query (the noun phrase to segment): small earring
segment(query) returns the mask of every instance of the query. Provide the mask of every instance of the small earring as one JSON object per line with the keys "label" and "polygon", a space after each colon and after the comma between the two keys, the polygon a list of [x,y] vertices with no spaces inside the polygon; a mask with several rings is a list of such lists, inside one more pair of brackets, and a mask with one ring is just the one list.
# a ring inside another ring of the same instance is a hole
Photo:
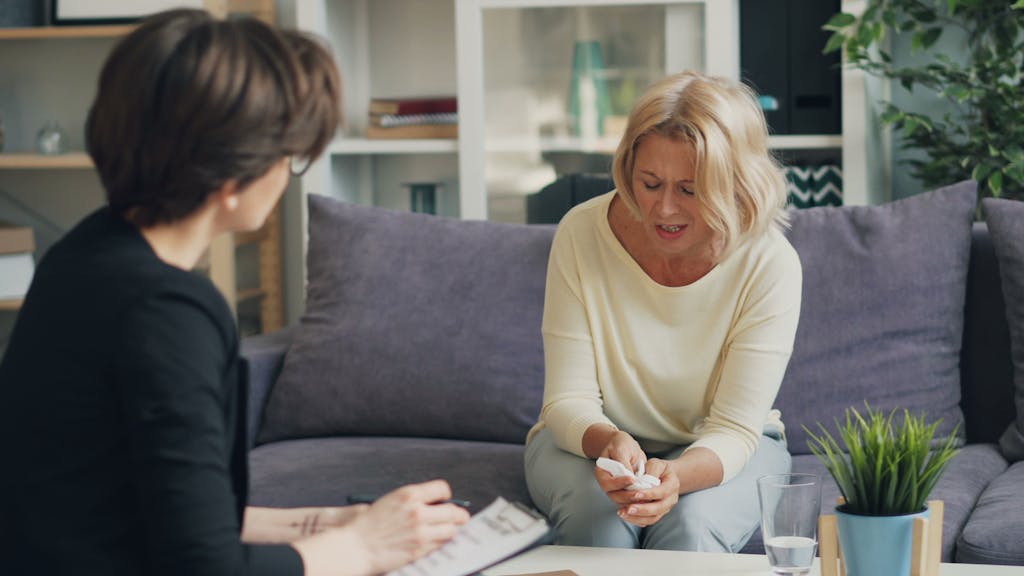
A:
{"label": "small earring", "polygon": [[237,195],[233,194],[229,194],[226,199],[226,206],[229,210],[233,210],[237,209],[239,202]]}

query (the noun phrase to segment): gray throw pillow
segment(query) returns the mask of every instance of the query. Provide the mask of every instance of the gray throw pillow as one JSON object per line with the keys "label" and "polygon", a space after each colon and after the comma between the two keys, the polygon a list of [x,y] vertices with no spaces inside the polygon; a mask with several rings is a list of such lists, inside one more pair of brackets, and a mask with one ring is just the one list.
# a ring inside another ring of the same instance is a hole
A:
{"label": "gray throw pillow", "polygon": [[1024,303],[1021,299],[1024,294],[1024,203],[1012,200],[985,198],[982,202],[986,219],[998,262],[1010,334],[1015,389],[1016,421],[1011,423],[1000,439],[1000,446],[1004,456],[1011,462],[1024,460]]}
{"label": "gray throw pillow", "polygon": [[543,391],[543,355],[541,325],[546,268],[554,227],[468,221],[359,206],[312,194],[309,200],[308,280],[306,310],[267,405],[259,442],[314,436],[359,435],[439,437],[521,443],[539,413]]}
{"label": "gray throw pillow", "polygon": [[880,206],[810,208],[792,212],[788,237],[800,256],[803,272],[803,299],[794,350],[775,406],[781,409],[792,454],[809,454],[804,425],[817,432],[818,421],[834,431],[834,419],[843,417],[845,408],[853,406],[863,413],[865,400],[875,409],[905,408],[943,421],[938,432],[947,434],[961,421],[959,364],[972,222],[977,200],[975,182],[968,181]]}

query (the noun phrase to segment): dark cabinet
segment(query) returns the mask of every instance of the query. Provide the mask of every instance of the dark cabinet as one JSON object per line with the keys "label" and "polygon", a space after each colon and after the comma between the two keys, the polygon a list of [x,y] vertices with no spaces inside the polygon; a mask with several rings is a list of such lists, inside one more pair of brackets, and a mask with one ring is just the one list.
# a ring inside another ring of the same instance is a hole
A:
{"label": "dark cabinet", "polygon": [[740,0],[740,54],[742,79],[757,91],[768,122],[773,134],[841,134],[841,77],[839,53],[821,54],[830,34],[821,27],[840,10],[840,0]]}

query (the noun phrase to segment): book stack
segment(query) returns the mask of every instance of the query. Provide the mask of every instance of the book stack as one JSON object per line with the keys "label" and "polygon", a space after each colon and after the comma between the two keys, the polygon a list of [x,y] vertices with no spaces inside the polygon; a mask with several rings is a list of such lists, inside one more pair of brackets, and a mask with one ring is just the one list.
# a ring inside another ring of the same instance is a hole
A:
{"label": "book stack", "polygon": [[33,252],[35,248],[33,230],[27,227],[18,227],[0,223],[0,301],[7,300],[18,300],[23,298],[27,292],[34,273],[34,265]]}
{"label": "book stack", "polygon": [[453,139],[458,137],[457,102],[455,96],[439,96],[437,97],[405,98],[380,98],[372,99],[369,106],[370,120],[367,130],[367,138],[376,139],[421,139],[444,138]]}

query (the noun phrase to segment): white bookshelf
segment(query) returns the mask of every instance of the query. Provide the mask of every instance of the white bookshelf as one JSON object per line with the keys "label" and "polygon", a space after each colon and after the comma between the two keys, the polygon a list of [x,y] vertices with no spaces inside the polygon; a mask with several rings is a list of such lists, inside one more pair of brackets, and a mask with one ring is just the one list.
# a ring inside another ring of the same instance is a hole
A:
{"label": "white bookshelf", "polygon": [[[295,25],[327,37],[342,68],[347,125],[342,135],[329,147],[329,156],[311,171],[303,188],[349,200],[376,203],[379,163],[406,180],[434,180],[446,183],[449,196],[459,189],[456,214],[463,218],[488,218],[489,165],[494,165],[494,154],[565,152],[612,154],[617,143],[614,137],[595,141],[562,136],[508,135],[496,133],[489,116],[488,72],[506,73],[500,65],[508,55],[494,55],[487,42],[496,34],[487,21],[495,14],[539,10],[662,7],[664,31],[689,31],[663,34],[664,74],[690,66],[733,78],[739,78],[739,0],[294,0]],[[841,151],[847,203],[860,204],[881,202],[888,195],[870,167],[884,162],[870,142],[882,141],[868,121],[873,99],[867,95],[874,88],[856,71],[844,71],[843,135],[772,136],[770,145],[777,150],[819,149]],[[456,94],[459,102],[460,139],[376,141],[364,138],[370,98],[413,96],[430,94]],[[458,170],[453,174],[434,172],[412,173],[408,158],[417,155],[442,155],[455,154]],[[856,10],[863,0],[844,0],[843,10]],[[357,173],[339,176],[338,157],[345,157],[344,168]],[[509,46],[508,52],[522,51],[523,47]]]}
{"label": "white bookshelf", "polygon": [[[403,181],[435,181],[444,184],[444,214],[469,219],[517,219],[515,211],[497,213],[494,206],[515,206],[517,196],[555,172],[542,164],[550,154],[612,155],[618,142],[615,137],[588,139],[528,129],[517,132],[524,109],[539,108],[536,85],[553,81],[543,76],[559,73],[550,63],[556,56],[565,57],[565,48],[551,49],[548,44],[580,30],[556,28],[568,11],[593,14],[601,31],[616,30],[602,14],[620,10],[628,16],[657,19],[642,39],[657,53],[657,76],[688,68],[739,79],[739,0],[287,0],[296,26],[327,38],[343,75],[346,127],[301,181],[299,197],[292,200],[288,225],[291,236],[289,258],[304,262],[305,194],[320,193],[350,201],[399,209],[408,209],[399,189]],[[842,158],[845,202],[849,204],[877,204],[889,198],[885,138],[872,120],[881,87],[854,70],[843,71],[842,135],[771,136],[770,145],[774,150],[824,150]],[[459,108],[459,138],[455,140],[372,140],[365,138],[369,101],[375,97],[409,97],[426,95],[457,95]],[[845,11],[862,9],[863,0],[842,0]],[[532,160],[517,171],[507,158],[526,158]],[[544,25],[555,27],[547,36],[536,33]],[[507,184],[517,172],[523,176],[517,184]],[[546,105],[539,115],[559,106]]]}

